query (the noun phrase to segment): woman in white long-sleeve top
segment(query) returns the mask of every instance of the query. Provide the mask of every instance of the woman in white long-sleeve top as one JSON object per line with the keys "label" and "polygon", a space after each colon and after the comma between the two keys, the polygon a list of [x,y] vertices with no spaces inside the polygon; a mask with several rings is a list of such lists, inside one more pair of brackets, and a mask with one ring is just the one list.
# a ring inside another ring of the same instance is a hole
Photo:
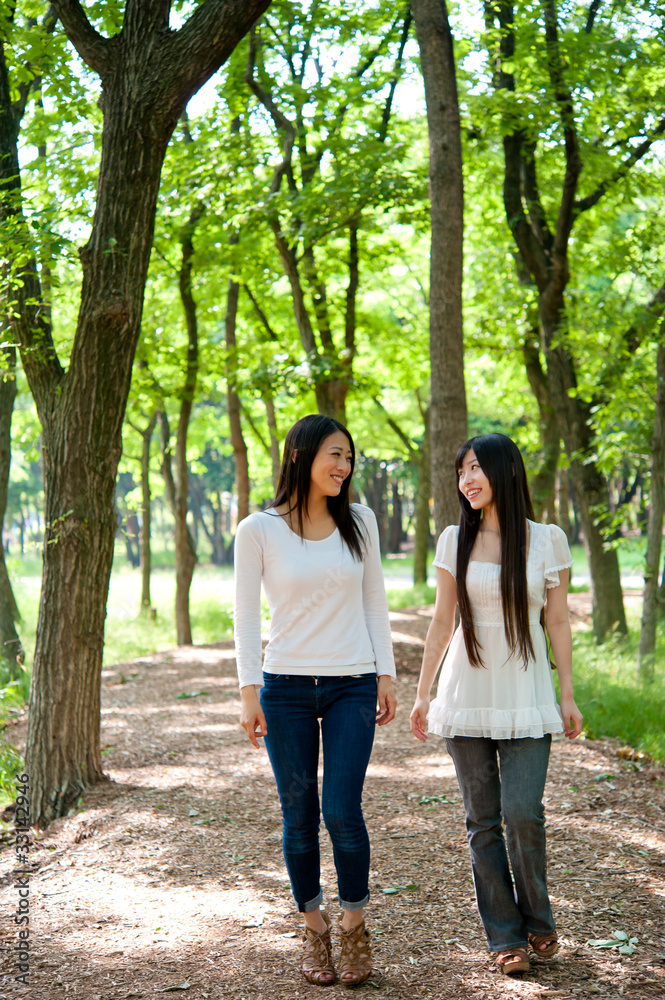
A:
{"label": "woman in white long-sleeve top", "polygon": [[[361,808],[362,791],[376,724],[384,725],[394,718],[396,703],[392,682],[395,672],[376,521],[370,508],[349,502],[349,485],[355,458],[353,442],[344,425],[324,415],[310,415],[295,423],[286,438],[277,494],[269,509],[252,514],[239,525],[235,542],[235,640],[242,705],[241,724],[255,748],[263,736],[277,784],[283,816],[283,850],[294,898],[306,921],[302,972],[311,983],[329,986],[335,979],[328,914],[320,908],[322,899],[318,835],[321,811],[332,842],[339,890],[341,947],[338,969],[342,984],[355,986],[371,975],[371,952],[362,912],[369,898],[369,840]],[[261,583],[272,615],[269,640],[261,663],[260,608]],[[320,806],[317,776],[320,739],[323,746],[323,786]]]}

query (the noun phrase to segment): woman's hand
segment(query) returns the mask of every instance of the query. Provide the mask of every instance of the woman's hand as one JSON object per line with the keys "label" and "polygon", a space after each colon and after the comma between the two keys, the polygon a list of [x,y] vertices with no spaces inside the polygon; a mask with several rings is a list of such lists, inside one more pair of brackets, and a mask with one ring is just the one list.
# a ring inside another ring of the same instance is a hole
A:
{"label": "woman's hand", "polygon": [[583,718],[582,714],[577,707],[572,697],[561,697],[560,708],[563,720],[565,735],[571,740],[578,736],[582,730]]}
{"label": "woman's hand", "polygon": [[267,733],[267,727],[265,717],[259,701],[257,691],[254,685],[247,685],[241,688],[241,696],[242,704],[240,720],[240,724],[247,734],[250,741],[255,748],[259,749],[258,737],[264,737]]}
{"label": "woman's hand", "polygon": [[410,727],[413,734],[420,741],[425,742],[427,738],[426,721],[430,703],[429,699],[417,697],[410,717]]}
{"label": "woman's hand", "polygon": [[378,705],[376,723],[380,726],[387,724],[394,719],[396,713],[397,701],[392,682],[392,678],[388,675],[381,675],[378,677],[377,690],[377,695]]}

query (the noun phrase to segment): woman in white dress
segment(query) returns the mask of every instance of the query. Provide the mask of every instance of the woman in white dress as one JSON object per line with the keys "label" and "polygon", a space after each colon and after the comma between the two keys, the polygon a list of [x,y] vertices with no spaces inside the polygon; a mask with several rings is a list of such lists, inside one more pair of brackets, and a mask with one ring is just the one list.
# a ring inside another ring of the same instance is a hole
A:
{"label": "woman in white dress", "polygon": [[[439,538],[434,565],[438,568],[435,611],[427,636],[410,729],[423,742],[427,731],[443,736],[455,766],[463,798],[477,902],[490,949],[501,972],[508,974],[529,970],[528,945],[540,957],[551,957],[559,948],[547,887],[543,796],[552,734],[563,731],[570,740],[581,733],[582,717],[573,698],[572,643],[567,606],[568,576],[573,562],[565,534],[555,525],[535,523],[522,456],[513,441],[501,433],[474,437],[460,448],[456,461],[461,516],[459,525],[446,528]],[[562,706],[557,706],[543,622],[544,618],[559,679]],[[436,699],[430,703],[430,690],[445,652]],[[455,607],[459,607],[460,625],[454,633]]]}
{"label": "woman in white dress", "polygon": [[[319,832],[321,812],[331,838],[338,883],[341,949],[336,968],[343,986],[354,986],[370,978],[372,966],[370,944],[362,913],[369,899],[370,844],[360,802],[376,726],[392,721],[397,706],[392,683],[395,671],[376,520],[369,507],[348,501],[355,454],[352,440],[344,425],[324,415],[308,415],[297,422],[287,434],[276,498],[267,510],[253,513],[239,524],[235,542],[235,641],[242,702],[241,724],[255,748],[263,737],[276,781],[283,817],[283,851],[294,898],[305,924],[302,971],[308,981],[321,987],[333,984],[336,974],[331,951],[330,920],[321,907]],[[262,584],[271,610],[270,638],[262,661],[260,601]],[[317,777],[320,742],[323,749],[323,778],[320,802]]]}

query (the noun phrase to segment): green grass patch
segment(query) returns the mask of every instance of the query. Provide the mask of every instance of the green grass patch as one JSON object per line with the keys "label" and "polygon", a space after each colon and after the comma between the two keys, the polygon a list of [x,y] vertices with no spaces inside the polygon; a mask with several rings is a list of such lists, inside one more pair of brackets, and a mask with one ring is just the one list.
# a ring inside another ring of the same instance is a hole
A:
{"label": "green grass patch", "polygon": [[5,737],[4,732],[8,719],[26,704],[29,696],[30,684],[30,671],[22,671],[18,677],[13,676],[15,668],[9,668],[5,663],[0,663],[0,803],[13,802],[16,796],[16,778],[24,769],[22,758]]}
{"label": "green grass patch", "polygon": [[640,631],[634,629],[624,642],[610,641],[601,646],[596,645],[591,632],[576,632],[574,639],[574,674],[575,700],[583,714],[585,732],[590,739],[614,737],[659,761],[665,760],[665,633],[665,622],[659,628],[656,658],[656,675],[652,684],[646,684],[637,679],[637,652]]}
{"label": "green grass patch", "polygon": [[391,589],[387,590],[388,605],[390,610],[394,611],[409,607],[413,607],[421,605],[430,605],[434,603],[436,594],[436,588],[425,584],[420,584],[403,589]]}

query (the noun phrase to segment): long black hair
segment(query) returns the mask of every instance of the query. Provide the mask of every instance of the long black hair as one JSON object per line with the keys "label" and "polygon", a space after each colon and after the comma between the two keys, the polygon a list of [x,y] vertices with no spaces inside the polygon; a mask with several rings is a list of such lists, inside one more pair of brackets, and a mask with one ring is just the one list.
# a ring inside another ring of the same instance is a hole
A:
{"label": "long black hair", "polygon": [[[535,657],[529,625],[526,565],[528,540],[527,518],[535,519],[523,459],[515,443],[504,434],[492,433],[471,438],[460,449],[455,460],[455,471],[457,478],[467,452],[473,450],[480,466],[490,485],[499,523],[501,551],[501,594],[505,633],[512,655],[519,654],[526,668],[529,657]],[[470,662],[474,666],[482,666],[481,648],[475,633],[472,611],[466,584],[467,571],[471,553],[481,524],[481,510],[474,510],[462,492],[457,490],[461,510],[457,557],[457,588],[458,602],[465,643]]]}
{"label": "long black hair", "polygon": [[325,438],[339,431],[343,432],[348,440],[351,453],[351,471],[343,482],[338,497],[327,497],[328,509],[344,541],[356,559],[362,559],[365,551],[365,539],[361,524],[350,505],[349,498],[349,489],[355,463],[355,447],[350,433],[342,423],[326,415],[310,414],[297,421],[287,433],[276,494],[269,507],[270,509],[286,503],[288,516],[294,514],[298,534],[304,537],[303,522],[308,513],[308,503],[311,480],[311,465]]}

